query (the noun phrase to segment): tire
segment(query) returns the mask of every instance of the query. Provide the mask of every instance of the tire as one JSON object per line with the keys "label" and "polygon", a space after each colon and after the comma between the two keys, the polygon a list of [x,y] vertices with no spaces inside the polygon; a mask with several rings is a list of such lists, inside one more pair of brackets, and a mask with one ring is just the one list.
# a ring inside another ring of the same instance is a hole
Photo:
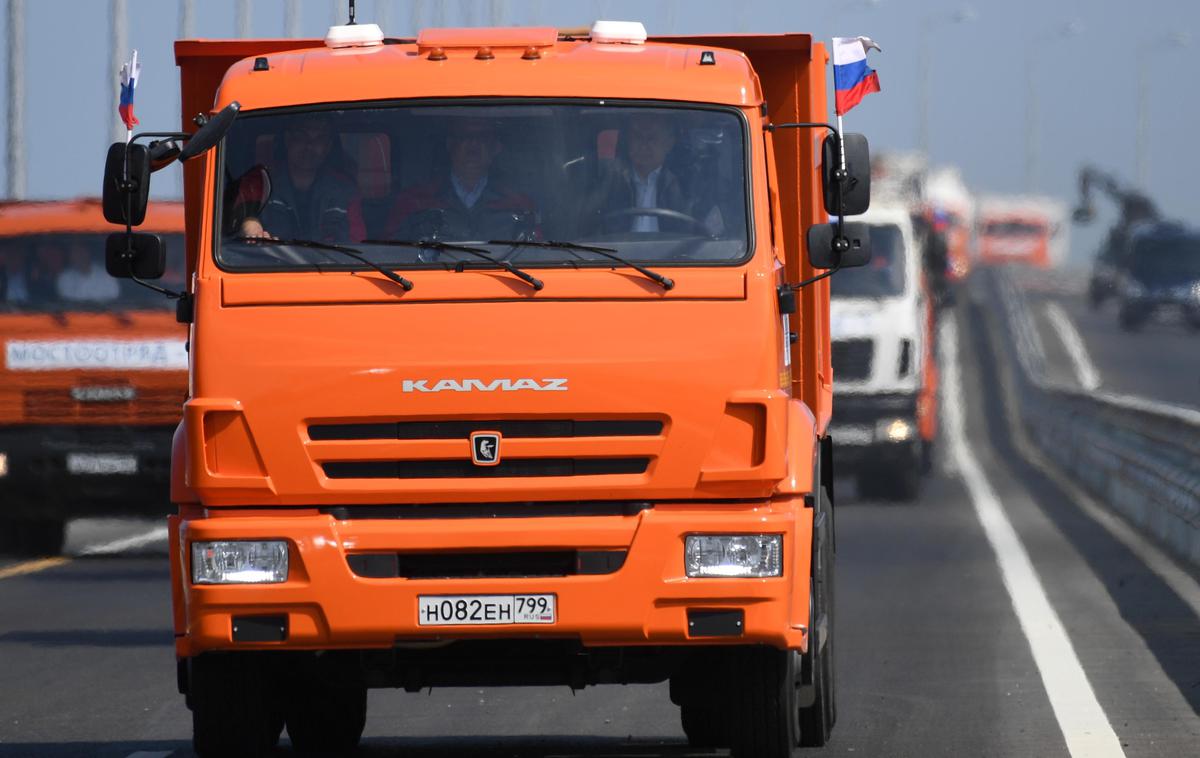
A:
{"label": "tire", "polygon": [[[800,744],[805,747],[820,747],[826,744],[836,721],[836,698],[834,668],[834,601],[835,573],[833,565],[832,534],[826,534],[822,540],[824,547],[818,550],[813,560],[811,592],[814,599],[812,606],[815,610],[810,616],[809,627],[812,631],[808,652],[801,656],[802,682],[811,682],[812,703],[799,708]],[[827,499],[822,492],[822,504],[828,525],[832,527],[832,512]],[[821,637],[819,619],[822,612],[825,617],[825,637]]]}
{"label": "tire", "polygon": [[689,746],[696,748],[716,748],[728,746],[729,740],[723,714],[716,708],[693,705],[682,705],[681,710],[681,723],[688,740]]}
{"label": "tire", "polygon": [[918,462],[914,462],[914,464],[894,471],[894,486],[891,493],[893,499],[899,502],[911,503],[916,501],[919,496],[923,466]]}
{"label": "tire", "polygon": [[55,556],[60,554],[63,546],[65,531],[65,521],[58,519],[16,519],[0,522],[0,552],[21,557]]}
{"label": "tire", "polygon": [[298,753],[341,756],[355,750],[361,738],[367,714],[367,688],[361,685],[332,684],[317,680],[310,680],[295,687],[286,714],[287,731],[293,746]]}
{"label": "tire", "polygon": [[1140,330],[1147,320],[1147,315],[1139,312],[1129,306],[1122,304],[1118,313],[1118,325],[1123,331],[1134,332]]}
{"label": "tire", "polygon": [[793,758],[800,743],[800,726],[798,697],[801,669],[800,655],[794,651],[763,647],[751,647],[739,650],[730,684],[729,713],[729,740],[732,758]]}
{"label": "tire", "polygon": [[261,661],[252,654],[230,655],[208,654],[192,659],[189,680],[188,704],[192,709],[194,752],[202,758],[251,758],[268,754],[278,743],[282,727],[281,712],[272,701],[273,689],[267,672]]}

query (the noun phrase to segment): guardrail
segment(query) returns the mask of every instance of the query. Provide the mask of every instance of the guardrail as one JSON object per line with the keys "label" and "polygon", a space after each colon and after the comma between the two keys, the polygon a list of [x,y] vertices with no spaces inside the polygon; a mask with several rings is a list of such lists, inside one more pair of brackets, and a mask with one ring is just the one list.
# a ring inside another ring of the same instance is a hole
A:
{"label": "guardrail", "polygon": [[993,340],[1005,332],[1008,341],[997,346],[1016,356],[1021,370],[1012,372],[1017,380],[1019,417],[1033,443],[1049,458],[1091,493],[1123,514],[1131,523],[1157,538],[1181,559],[1200,567],[1200,412],[1163,404],[1146,399],[1084,390],[1051,381],[1046,373],[1044,349],[1023,293],[1006,270],[983,271],[992,302],[1001,304],[1008,329],[991,330]]}

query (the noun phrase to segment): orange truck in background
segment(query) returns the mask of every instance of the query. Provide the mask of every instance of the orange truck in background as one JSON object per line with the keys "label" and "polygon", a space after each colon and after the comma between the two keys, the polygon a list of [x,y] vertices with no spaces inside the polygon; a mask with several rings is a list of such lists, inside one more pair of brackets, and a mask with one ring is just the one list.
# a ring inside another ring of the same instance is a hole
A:
{"label": "orange truck in background", "polygon": [[[357,744],[365,723],[367,689],[668,682],[690,742],[759,758],[790,756],[798,745],[823,745],[833,727],[833,462],[828,269],[865,264],[870,243],[859,224],[827,224],[828,216],[862,213],[869,193],[869,158],[861,135],[826,136],[826,49],[804,34],[651,38],[639,23],[599,22],[587,35],[548,28],[426,29],[416,39],[386,40],[374,24],[333,27],[326,40],[180,41],[183,115],[214,114],[196,132],[111,150],[105,185],[109,220],[135,216],[148,165],[178,152],[185,165],[192,385],[172,460],[171,575],[179,685],[192,712],[194,748],[203,756],[258,754],[277,744],[284,726],[298,751],[338,753]],[[157,241],[131,234],[124,249],[110,250],[110,270],[152,272]],[[832,165],[841,139],[851,184]]]}
{"label": "orange truck in background", "polygon": [[1069,228],[1066,222],[1066,205],[1058,199],[1032,196],[989,196],[979,201],[976,219],[975,237],[978,260],[985,265],[1016,263],[1044,269],[1058,267],[1067,256],[1069,244]]}
{"label": "orange truck in background", "polygon": [[[105,237],[111,230],[95,198],[70,201],[0,202],[0,443],[0,553],[53,554],[61,549],[66,519],[90,515],[162,515],[168,510],[162,499],[168,493],[171,441],[186,395],[186,333],[167,302],[130,282],[118,282],[104,272]],[[182,285],[183,203],[161,202],[148,213],[143,228],[167,235],[179,260],[166,277]]]}

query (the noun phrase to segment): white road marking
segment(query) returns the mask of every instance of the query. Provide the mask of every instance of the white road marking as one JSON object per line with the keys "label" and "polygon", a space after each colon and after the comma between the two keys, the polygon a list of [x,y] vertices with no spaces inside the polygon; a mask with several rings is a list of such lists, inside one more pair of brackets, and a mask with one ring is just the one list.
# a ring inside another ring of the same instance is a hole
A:
{"label": "white road marking", "polygon": [[1057,721],[1072,758],[1125,758],[1120,743],[1095,695],[1060,619],[1051,605],[1028,555],[981,466],[968,446],[965,430],[965,412],[958,349],[957,323],[947,318],[941,328],[940,343],[943,351],[946,433],[948,448],[971,498],[975,511],[995,554],[1016,615],[1029,644]]}
{"label": "white road marking", "polygon": [[168,529],[164,526],[155,528],[143,533],[88,547],[79,552],[79,556],[101,555],[119,553],[144,547],[155,542],[166,540],[168,535]]}
{"label": "white road marking", "polygon": [[1071,359],[1077,380],[1084,390],[1093,391],[1099,388],[1101,381],[1099,373],[1091,359],[1080,335],[1068,315],[1058,302],[1051,301],[1045,305],[1045,314],[1056,331],[1059,338]]}

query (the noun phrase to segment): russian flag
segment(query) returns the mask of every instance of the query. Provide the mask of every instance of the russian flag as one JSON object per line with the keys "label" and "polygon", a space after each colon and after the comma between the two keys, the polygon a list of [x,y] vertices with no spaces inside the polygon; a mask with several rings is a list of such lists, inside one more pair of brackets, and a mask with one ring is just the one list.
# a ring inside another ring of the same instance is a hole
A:
{"label": "russian flag", "polygon": [[120,73],[120,87],[119,114],[127,129],[131,131],[135,125],[140,123],[134,114],[134,96],[137,82],[140,77],[140,65],[137,60],[137,51],[134,49],[130,61],[122,65]]}
{"label": "russian flag", "polygon": [[867,66],[867,53],[869,49],[881,50],[881,48],[868,37],[834,37],[833,42],[833,59],[836,99],[835,108],[837,116],[843,115],[853,108],[868,94],[881,91],[877,73]]}

